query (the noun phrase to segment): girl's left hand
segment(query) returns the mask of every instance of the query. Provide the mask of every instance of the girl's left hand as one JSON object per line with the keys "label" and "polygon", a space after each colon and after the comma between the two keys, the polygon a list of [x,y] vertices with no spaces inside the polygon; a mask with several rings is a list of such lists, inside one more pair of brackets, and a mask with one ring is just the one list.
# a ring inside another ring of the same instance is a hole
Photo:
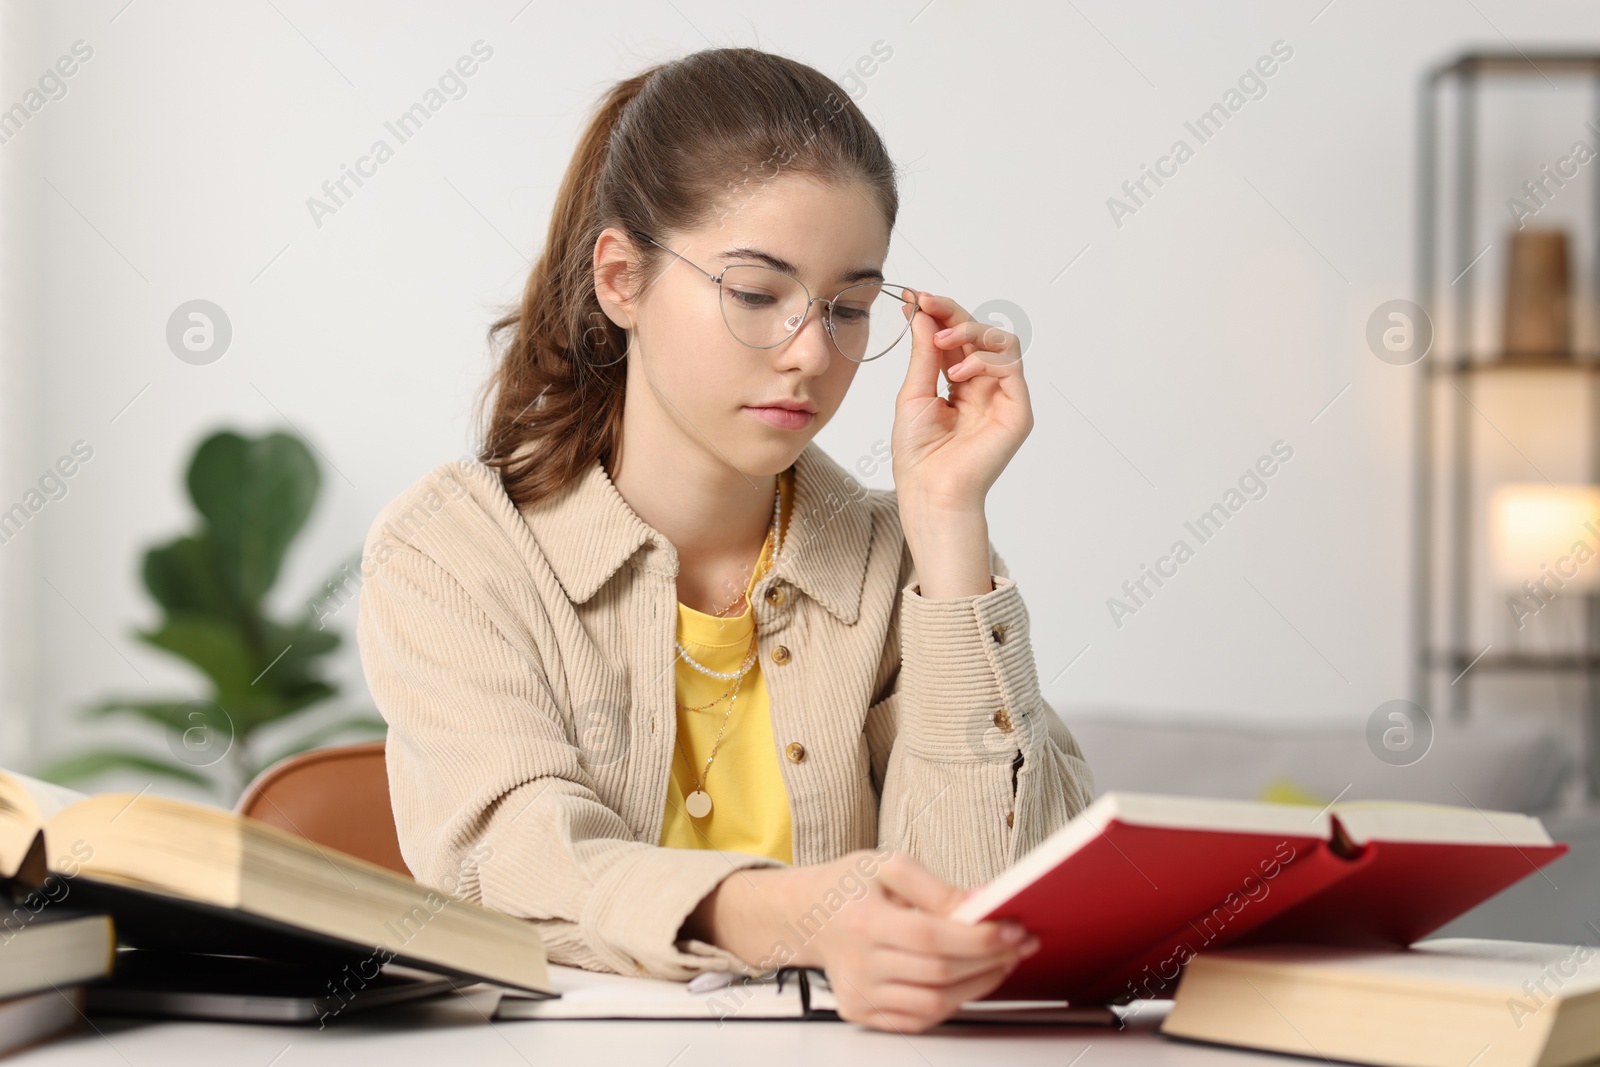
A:
{"label": "girl's left hand", "polygon": [[[919,309],[912,320],[912,351],[907,377],[898,394],[891,441],[895,487],[902,507],[912,502],[940,511],[981,511],[986,493],[1032,429],[1034,419],[1022,368],[1020,342],[1017,335],[976,319],[950,298],[918,292]],[[948,399],[938,396],[939,376],[943,372],[949,382]]]}

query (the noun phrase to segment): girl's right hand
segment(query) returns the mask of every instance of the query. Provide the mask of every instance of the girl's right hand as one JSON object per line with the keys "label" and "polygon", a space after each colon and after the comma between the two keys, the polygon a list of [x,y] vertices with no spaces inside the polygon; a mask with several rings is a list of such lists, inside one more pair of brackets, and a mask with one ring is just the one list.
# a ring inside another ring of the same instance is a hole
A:
{"label": "girl's right hand", "polygon": [[[1023,959],[1037,951],[1039,940],[1013,921],[966,924],[946,917],[966,893],[940,880],[908,854],[859,851],[829,863],[803,867],[752,869],[724,881],[714,894],[711,937],[752,964],[820,967],[826,971],[841,1018],[878,1029],[912,1033],[925,1031],[950,1017],[966,1002],[981,998],[996,988]],[[758,962],[738,946],[762,946],[755,951],[771,954],[775,939],[793,952],[786,960]]]}

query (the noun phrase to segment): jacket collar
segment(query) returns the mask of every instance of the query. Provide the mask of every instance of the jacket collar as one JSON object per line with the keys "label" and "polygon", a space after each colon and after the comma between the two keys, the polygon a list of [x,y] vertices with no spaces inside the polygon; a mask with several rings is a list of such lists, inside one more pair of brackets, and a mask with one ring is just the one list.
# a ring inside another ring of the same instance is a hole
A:
{"label": "jacket collar", "polygon": [[[820,602],[844,624],[853,624],[859,615],[872,528],[871,512],[865,488],[811,440],[796,458],[790,517],[772,575],[786,580]],[[654,543],[668,563],[667,573],[677,575],[677,552],[668,539],[643,521],[624,499],[597,458],[562,492],[521,510],[524,518],[571,602],[586,603],[645,543]]]}

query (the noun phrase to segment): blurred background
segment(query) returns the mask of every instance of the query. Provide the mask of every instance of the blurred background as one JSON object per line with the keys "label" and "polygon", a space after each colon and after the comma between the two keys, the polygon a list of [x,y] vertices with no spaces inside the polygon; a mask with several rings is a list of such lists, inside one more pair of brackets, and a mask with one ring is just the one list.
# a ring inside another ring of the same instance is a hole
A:
{"label": "blurred background", "polygon": [[[766,6],[671,0],[617,4],[118,0],[0,5],[0,638],[0,764],[94,788],[150,788],[229,804],[252,773],[297,747],[380,736],[353,644],[363,534],[382,505],[437,464],[477,451],[471,405],[492,364],[485,328],[520,292],[578,133],[603,89],[652,62],[709,46],[748,45],[788,54],[833,75],[879,128],[902,171],[902,205],[888,270],[1022,337],[1037,426],[988,499],[990,531],[1027,599],[1042,691],[1082,740],[1101,786],[1317,802],[1384,796],[1540,812],[1575,843],[1591,832],[1599,562],[1568,558],[1579,540],[1596,550],[1596,238],[1600,9],[1581,3],[1307,1],[1290,3],[992,5],[949,0]],[[871,487],[887,488],[894,369],[868,364],[818,443]],[[1576,941],[1580,916],[1529,900],[1495,919],[1497,932],[1535,937],[1535,912]]]}

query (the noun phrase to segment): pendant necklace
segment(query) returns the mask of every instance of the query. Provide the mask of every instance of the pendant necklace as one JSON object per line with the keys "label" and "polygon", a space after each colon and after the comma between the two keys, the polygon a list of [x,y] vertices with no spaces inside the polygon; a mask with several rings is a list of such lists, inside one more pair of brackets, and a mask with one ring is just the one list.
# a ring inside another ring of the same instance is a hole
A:
{"label": "pendant necklace", "polygon": [[[694,780],[695,788],[685,796],[685,809],[693,819],[704,819],[712,812],[713,803],[705,787],[713,763],[730,720],[732,711],[744,679],[757,662],[758,638],[752,617],[751,648],[738,668],[731,672],[716,671],[695,660],[680,641],[675,640],[677,655],[701,674],[733,682],[730,688],[724,695],[728,700],[728,707],[703,769],[698,771],[684,746],[681,734],[677,739],[679,749]],[[775,557],[780,534],[779,521],[781,510],[781,475],[780,485],[775,491],[773,515],[769,528],[769,538]],[[704,711],[715,705],[715,700],[706,705],[692,708],[680,703],[676,706],[681,710]],[[758,555],[757,566],[762,562]],[[762,555],[767,546],[764,542]]]}
{"label": "pendant necklace", "polygon": [[679,747],[695,780],[695,789],[685,796],[685,808],[693,819],[702,819],[709,815],[712,809],[712,801],[705,787],[711,768],[730,718],[742,681],[741,677],[734,684],[728,695],[729,701],[724,719],[702,772],[698,772],[679,738]]}

